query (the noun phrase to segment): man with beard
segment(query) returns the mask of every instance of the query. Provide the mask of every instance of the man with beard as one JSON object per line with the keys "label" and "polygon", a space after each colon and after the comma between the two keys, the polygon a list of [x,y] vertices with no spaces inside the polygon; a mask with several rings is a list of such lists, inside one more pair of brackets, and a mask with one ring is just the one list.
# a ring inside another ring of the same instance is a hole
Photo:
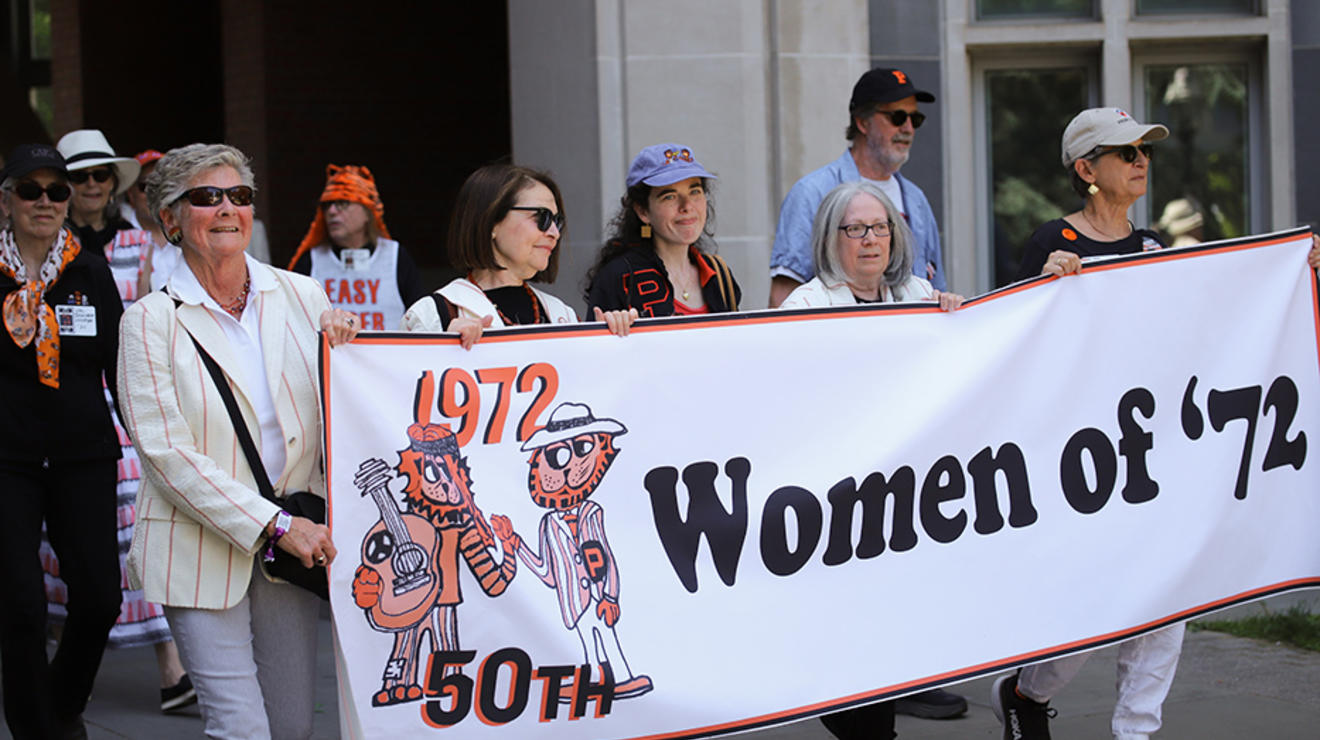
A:
{"label": "man with beard", "polygon": [[797,287],[816,276],[811,247],[812,226],[818,206],[826,193],[844,182],[866,179],[880,187],[899,210],[915,236],[913,274],[929,281],[936,290],[946,290],[938,226],[930,206],[922,190],[898,173],[908,159],[916,131],[927,117],[918,110],[918,102],[933,103],[936,99],[931,93],[915,88],[905,73],[897,69],[877,68],[864,73],[854,86],[849,109],[850,120],[846,135],[852,144],[839,159],[803,177],[792,188],[782,204],[771,257],[770,308],[776,307]]}
{"label": "man with beard", "polygon": [[526,547],[506,516],[493,515],[490,522],[506,553],[513,552],[548,586],[556,590],[564,626],[579,635],[586,664],[608,664],[615,685],[613,699],[624,699],[642,695],[653,689],[649,677],[631,673],[614,628],[620,617],[618,569],[604,529],[604,509],[590,499],[618,452],[612,440],[628,430],[616,420],[594,417],[588,405],[564,402],[554,409],[546,426],[531,435],[521,448],[532,453],[528,483],[533,502],[549,511],[540,521],[536,551]]}
{"label": "man with beard", "polygon": [[[373,706],[383,706],[422,699],[423,691],[417,679],[422,639],[428,632],[432,650],[459,650],[457,607],[462,601],[459,576],[459,557],[465,562],[483,591],[492,598],[503,593],[516,574],[516,560],[506,555],[498,565],[491,554],[496,542],[473,498],[468,468],[450,428],[421,421],[408,428],[409,448],[399,451],[398,473],[405,478],[404,517],[419,517],[433,526],[438,543],[413,542],[429,554],[434,575],[425,602],[409,606],[407,613],[416,616],[405,624],[382,624],[372,614],[382,600],[392,598],[391,584],[384,581],[381,572],[400,542],[368,533],[363,548],[363,561],[356,570],[352,590],[356,605],[364,610],[374,629],[395,633],[394,647],[382,678],[382,688],[372,699]],[[368,461],[382,469],[384,462]],[[391,513],[382,509],[383,520]]]}

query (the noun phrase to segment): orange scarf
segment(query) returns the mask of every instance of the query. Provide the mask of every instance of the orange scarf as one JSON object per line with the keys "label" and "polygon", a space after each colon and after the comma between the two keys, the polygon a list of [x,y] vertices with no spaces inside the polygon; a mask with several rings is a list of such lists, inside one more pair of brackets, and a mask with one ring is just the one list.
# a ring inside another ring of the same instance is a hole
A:
{"label": "orange scarf", "polygon": [[[326,167],[327,182],[320,199],[321,204],[339,201],[346,201],[361,204],[371,213],[380,236],[391,238],[383,220],[384,208],[372,174],[366,166],[339,166],[331,164]],[[292,270],[299,259],[313,247],[328,242],[323,208],[319,208],[311,225],[288,265],[288,269]]]}
{"label": "orange scarf", "polygon": [[6,330],[17,346],[26,347],[36,338],[36,359],[39,379],[42,384],[54,388],[59,388],[59,331],[54,310],[43,300],[47,289],[58,280],[63,270],[80,252],[81,245],[69,230],[61,230],[40,269],[36,279],[26,275],[26,269],[11,231],[0,232],[0,272],[19,284],[19,288],[5,297],[3,304],[3,318]]}

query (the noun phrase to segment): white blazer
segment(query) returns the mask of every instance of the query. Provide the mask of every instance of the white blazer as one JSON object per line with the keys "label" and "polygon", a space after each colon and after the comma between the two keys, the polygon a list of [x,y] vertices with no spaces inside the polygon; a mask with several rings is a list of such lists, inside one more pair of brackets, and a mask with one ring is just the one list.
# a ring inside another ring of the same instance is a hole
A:
{"label": "white blazer", "polygon": [[[261,429],[232,349],[218,318],[198,302],[176,305],[173,279],[164,292],[156,291],[140,299],[126,311],[120,326],[118,381],[124,426],[135,443],[143,468],[128,570],[130,585],[144,590],[146,600],[176,607],[219,609],[233,606],[244,597],[252,570],[252,559],[262,542],[266,525],[280,509],[259,494],[222,400],[189,335],[196,338],[225,372],[258,450],[262,449]],[[257,310],[266,375],[288,457],[279,479],[272,482],[277,495],[301,489],[326,495],[321,460],[321,424],[318,391],[319,316],[330,306],[320,286],[309,278],[248,260],[254,296],[248,310]]]}

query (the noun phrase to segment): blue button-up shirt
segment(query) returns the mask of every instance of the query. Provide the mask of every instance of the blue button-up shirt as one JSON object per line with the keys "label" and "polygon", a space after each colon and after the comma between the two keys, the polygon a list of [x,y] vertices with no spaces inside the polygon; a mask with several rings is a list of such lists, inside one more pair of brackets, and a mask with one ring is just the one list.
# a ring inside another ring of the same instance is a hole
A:
{"label": "blue button-up shirt", "polygon": [[[839,184],[862,179],[850,150],[846,149],[841,157],[800,179],[789,192],[781,207],[770,263],[772,272],[786,270],[806,282],[815,276],[814,259],[810,241],[813,221],[817,210],[825,195]],[[896,173],[904,203],[900,204],[914,237],[913,274],[928,279],[937,290],[946,290],[938,226],[928,201],[920,188]],[[933,267],[933,276],[927,269]]]}

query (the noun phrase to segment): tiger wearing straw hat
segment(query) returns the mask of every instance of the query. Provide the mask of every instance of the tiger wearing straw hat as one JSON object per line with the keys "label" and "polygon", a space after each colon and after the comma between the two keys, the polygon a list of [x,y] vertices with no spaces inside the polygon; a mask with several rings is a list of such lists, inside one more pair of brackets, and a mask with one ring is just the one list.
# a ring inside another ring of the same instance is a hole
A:
{"label": "tiger wearing straw hat", "polygon": [[602,678],[608,669],[613,677],[615,700],[643,695],[654,688],[648,676],[634,674],[624,656],[615,628],[620,617],[618,569],[604,528],[604,508],[590,499],[619,452],[613,440],[628,430],[614,419],[594,417],[588,405],[566,402],[554,408],[546,425],[530,436],[520,449],[531,452],[528,485],[532,500],[540,507],[549,510],[540,520],[536,548],[527,546],[506,516],[493,515],[490,522],[506,553],[514,553],[547,586],[556,590],[564,627],[579,636],[585,663],[600,666]]}

